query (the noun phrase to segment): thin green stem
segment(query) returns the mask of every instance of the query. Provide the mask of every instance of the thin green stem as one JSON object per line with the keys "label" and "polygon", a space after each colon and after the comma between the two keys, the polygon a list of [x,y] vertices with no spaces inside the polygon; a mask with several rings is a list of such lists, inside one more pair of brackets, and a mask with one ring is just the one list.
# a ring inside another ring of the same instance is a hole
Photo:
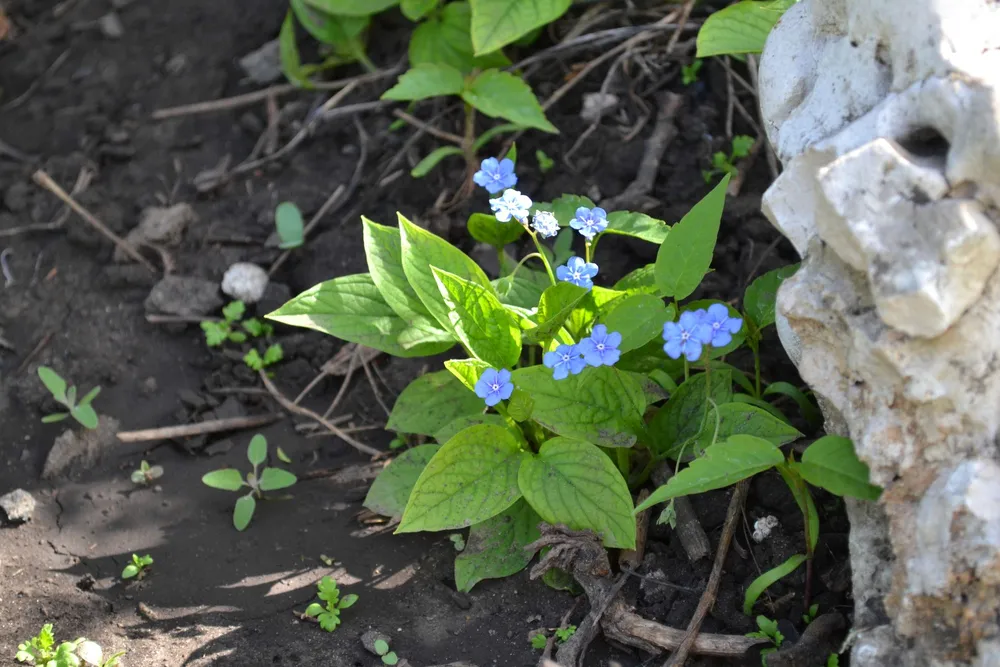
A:
{"label": "thin green stem", "polygon": [[761,367],[759,349],[759,345],[754,343],[751,347],[754,358],[755,384],[755,397],[759,399],[761,396]]}
{"label": "thin green stem", "polygon": [[549,278],[553,286],[557,284],[557,280],[550,264],[545,254],[542,246],[535,232],[528,227],[528,232],[538,251],[538,253],[544,265]]}
{"label": "thin green stem", "polygon": [[529,366],[533,366],[536,365],[536,346],[532,345],[528,347],[528,356]]}
{"label": "thin green stem", "polygon": [[585,260],[587,263],[591,262],[592,245],[590,241],[585,241]]}
{"label": "thin green stem", "polygon": [[517,272],[527,260],[538,257],[537,258],[541,259],[544,263],[545,259],[544,256],[539,253],[530,253],[521,259],[512,271],[510,275],[511,278],[515,277]]}
{"label": "thin green stem", "polygon": [[689,378],[689,363],[685,357],[684,362],[684,378],[686,382]]}

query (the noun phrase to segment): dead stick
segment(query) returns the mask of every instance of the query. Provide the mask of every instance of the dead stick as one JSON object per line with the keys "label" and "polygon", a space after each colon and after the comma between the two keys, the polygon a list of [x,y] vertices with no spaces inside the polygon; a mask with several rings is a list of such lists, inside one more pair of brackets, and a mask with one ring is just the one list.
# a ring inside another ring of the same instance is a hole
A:
{"label": "dead stick", "polygon": [[399,109],[394,109],[393,115],[411,125],[443,140],[460,145],[463,143],[463,138],[455,134],[441,130]]}
{"label": "dead stick", "polygon": [[[618,561],[621,569],[631,571],[635,570],[639,567],[643,560],[649,524],[649,510],[648,508],[640,513],[636,518],[636,545],[634,549],[620,551]],[[650,494],[648,489],[643,489],[640,493],[637,499],[636,505],[639,505],[648,498]]]}
{"label": "dead stick", "polygon": [[71,208],[87,222],[114,243],[131,257],[143,265],[153,273],[157,273],[156,267],[127,242],[118,236],[108,228],[98,219],[77,202],[56,183],[52,179],[45,171],[40,169],[33,174],[33,179],[37,184],[53,193],[58,198]]}
{"label": "dead stick", "polygon": [[[676,526],[675,531],[688,558],[692,562],[708,557],[711,552],[711,546],[708,538],[693,508],[689,497],[681,496],[674,499],[674,505],[676,520]],[[653,470],[652,479],[657,486],[665,486],[674,473],[674,469],[668,462],[662,462]]]}
{"label": "dead stick", "polygon": [[283,395],[274,385],[264,372],[260,370],[259,374],[265,386],[274,398],[288,411],[305,416],[321,424],[340,439],[364,453],[374,456],[383,456],[382,452],[356,440],[326,419],[309,409],[296,404]]}
{"label": "dead stick", "polygon": [[[643,651],[656,654],[677,649],[685,640],[688,635],[685,631],[669,627],[642,617],[628,609],[623,601],[617,599],[602,621],[602,629],[606,638],[614,642],[638,648]],[[704,634],[697,634],[692,647],[692,652],[701,655],[730,658],[741,658],[752,647],[763,642],[758,639],[749,638],[741,635]]]}
{"label": "dead stick", "polygon": [[179,425],[134,431],[126,431],[117,433],[118,440],[127,443],[142,442],[171,439],[257,427],[269,424],[282,418],[280,414],[262,415],[210,420],[193,424]]}
{"label": "dead stick", "polygon": [[738,521],[749,487],[749,479],[737,483],[732,495],[709,580],[687,629],[685,637],[678,649],[664,665],[664,667],[683,667],[697,638],[702,623],[715,602],[721,580],[724,563],[737,526]]}

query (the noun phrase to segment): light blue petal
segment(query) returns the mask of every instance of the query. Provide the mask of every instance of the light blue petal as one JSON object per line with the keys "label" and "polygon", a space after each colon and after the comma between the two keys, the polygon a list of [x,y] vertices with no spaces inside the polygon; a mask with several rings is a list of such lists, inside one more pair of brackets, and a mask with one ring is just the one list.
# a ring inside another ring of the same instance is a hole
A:
{"label": "light blue petal", "polygon": [[732,340],[732,335],[727,331],[717,331],[711,341],[712,346],[717,348],[727,346]]}
{"label": "light blue petal", "polygon": [[612,366],[619,361],[621,354],[620,350],[614,349],[608,349],[604,354],[604,360],[603,358],[604,365]]}
{"label": "light blue petal", "polygon": [[618,332],[610,332],[607,336],[605,340],[605,344],[610,347],[617,348],[621,343],[622,339],[622,335]]}
{"label": "light blue petal", "polygon": [[508,383],[501,386],[499,393],[501,398],[505,400],[509,399],[512,394],[514,387],[512,383]]}
{"label": "light blue petal", "polygon": [[557,366],[560,360],[560,356],[558,352],[555,351],[547,352],[543,355],[543,365],[549,368],[553,368]]}
{"label": "light blue petal", "polygon": [[475,385],[474,390],[476,394],[479,398],[487,398],[490,392],[490,388],[488,383],[481,378]]}
{"label": "light blue petal", "polygon": [[496,392],[492,392],[487,396],[485,397],[485,401],[486,405],[492,407],[499,403],[501,400],[500,394]]}
{"label": "light blue petal", "polygon": [[663,347],[665,353],[672,359],[678,359],[682,353],[680,342],[678,338],[672,338],[667,341]]}
{"label": "light blue petal", "polygon": [[696,362],[700,358],[702,350],[702,344],[698,341],[692,338],[685,343],[683,347],[683,351],[686,358],[689,362]]}
{"label": "light blue petal", "polygon": [[729,316],[729,311],[727,307],[720,303],[715,303],[708,307],[707,313],[711,321],[724,322]]}
{"label": "light blue petal", "polygon": [[728,331],[730,333],[734,334],[739,332],[743,325],[743,321],[742,318],[731,318],[726,322],[725,327]]}
{"label": "light blue petal", "polygon": [[553,378],[557,380],[565,379],[569,375],[569,370],[566,364],[560,364],[554,367]]}
{"label": "light blue petal", "polygon": [[575,375],[580,373],[583,369],[587,367],[587,363],[583,357],[578,356],[573,358],[570,362],[570,368],[571,372]]}
{"label": "light blue petal", "polygon": [[497,377],[498,381],[502,384],[509,383],[511,379],[511,372],[506,369],[502,369],[497,372]]}

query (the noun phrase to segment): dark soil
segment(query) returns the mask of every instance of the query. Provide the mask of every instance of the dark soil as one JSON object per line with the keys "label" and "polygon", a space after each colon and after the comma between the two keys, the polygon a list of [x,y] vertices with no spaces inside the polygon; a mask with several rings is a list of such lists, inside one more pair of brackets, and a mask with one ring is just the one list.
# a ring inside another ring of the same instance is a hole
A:
{"label": "dark soil", "polygon": [[[260,386],[236,355],[207,350],[198,327],[147,323],[143,302],[156,279],[139,266],[112,262],[112,246],[74,215],[61,230],[0,236],[13,282],[0,289],[0,334],[14,349],[0,348],[0,494],[20,486],[40,502],[30,523],[0,529],[0,662],[48,621],[64,639],[84,635],[114,649],[129,648],[128,665],[375,665],[358,640],[370,628],[392,636],[392,648],[416,666],[459,660],[506,667],[534,665],[538,656],[526,640],[531,629],[557,626],[574,600],[522,575],[478,585],[470,595],[454,592],[452,544],[445,535],[391,536],[391,528],[358,520],[366,483],[322,479],[299,483],[291,500],[263,504],[246,533],[230,528],[231,497],[200,484],[203,473],[227,465],[242,466],[248,432],[143,446],[116,444],[97,465],[75,468],[67,480],[40,481],[41,468],[53,440],[68,426],[39,423],[55,406],[37,379],[37,365],[50,365],[82,389],[103,386],[95,407],[129,430],[196,421],[209,415],[260,414],[278,409],[265,396],[220,393],[218,389]],[[236,60],[274,36],[286,9],[282,2],[115,1],[125,33],[113,40],[88,24],[112,9],[105,0],[10,0],[3,7],[16,29],[0,47],[0,141],[38,159],[25,163],[0,153],[0,231],[55,219],[62,205],[30,180],[39,165],[68,190],[82,167],[91,166],[97,177],[77,199],[117,233],[126,234],[146,206],[189,202],[198,214],[179,247],[168,249],[175,274],[218,280],[235,260],[270,265],[279,251],[263,245],[273,229],[273,210],[278,201],[295,201],[309,218],[337,185],[349,183],[362,153],[367,154],[360,182],[347,204],[327,220],[276,276],[276,300],[331,277],[365,271],[359,214],[391,224],[397,211],[459,240],[466,215],[483,200],[450,214],[432,212],[443,188],[454,192],[464,175],[462,165],[450,162],[418,182],[405,172],[435,145],[426,137],[408,146],[412,130],[391,130],[387,111],[326,123],[293,154],[207,193],[196,192],[191,179],[229,155],[236,164],[251,152],[267,119],[263,104],[158,122],[149,119],[155,108],[225,97],[256,89],[243,80]],[[621,139],[642,115],[621,84],[612,88],[625,100],[566,164],[562,158],[588,124],[578,117],[582,94],[599,89],[603,70],[580,85],[548,114],[563,133],[555,137],[532,133],[519,140],[521,188],[543,201],[571,191],[598,199],[621,193],[634,178],[652,122],[629,144]],[[725,86],[709,64],[705,81],[685,90],[676,80],[677,63],[656,62],[654,50],[646,62],[659,74],[640,91],[651,106],[658,89],[672,89],[687,96],[679,131],[659,170],[651,215],[674,221],[707,191],[699,171],[723,144]],[[719,599],[703,630],[744,634],[753,623],[740,612],[744,587],[759,573],[801,550],[802,528],[794,503],[776,474],[756,479],[745,511],[747,524],[770,513],[782,521],[772,540],[756,546],[741,528],[736,539],[753,557],[730,553]],[[797,259],[759,213],[760,194],[770,179],[760,159],[737,198],[730,199],[712,273],[699,296],[738,297],[751,277]],[[625,590],[641,613],[676,627],[686,626],[711,567],[709,562],[688,563],[669,529],[653,529],[643,570],[697,593],[631,581]],[[823,527],[813,589],[824,611],[846,606],[846,520],[836,499],[819,498]],[[342,343],[317,334],[282,328],[275,335],[287,353],[274,378],[285,393],[295,396]],[[295,472],[357,465],[365,460],[338,440],[304,438],[287,418],[262,431],[289,454]],[[331,635],[293,615],[313,600],[315,582],[328,573],[361,598]],[[606,283],[653,258],[653,247],[610,239],[601,247],[602,277]],[[399,16],[380,20],[372,37],[374,61],[393,64],[404,51],[406,22]],[[385,416],[367,382],[355,381],[341,409],[357,425],[384,423]],[[769,590],[776,616],[801,624],[803,570]],[[394,393],[427,368],[427,361],[381,358],[376,363]],[[697,497],[694,505],[714,545],[721,530],[728,492]],[[544,99],[587,53],[564,62],[552,61],[533,73],[532,83]],[[131,553],[151,554],[156,562],[146,579],[124,586],[118,576]],[[156,488],[136,490],[128,476],[144,458],[167,471]],[[766,377],[796,380],[776,340],[767,340]],[[639,664],[644,658],[596,643],[587,664]],[[323,94],[300,93],[281,98],[287,119],[302,119]],[[340,386],[334,378],[316,387],[312,407],[322,410]],[[538,147],[555,159],[558,168],[542,175],[531,156]],[[384,450],[390,435],[374,429],[356,436]],[[375,100],[383,87],[361,86],[349,101]],[[454,132],[458,113],[441,121]],[[429,119],[436,111],[429,103],[418,114]],[[282,130],[282,143],[296,131],[291,124]]]}

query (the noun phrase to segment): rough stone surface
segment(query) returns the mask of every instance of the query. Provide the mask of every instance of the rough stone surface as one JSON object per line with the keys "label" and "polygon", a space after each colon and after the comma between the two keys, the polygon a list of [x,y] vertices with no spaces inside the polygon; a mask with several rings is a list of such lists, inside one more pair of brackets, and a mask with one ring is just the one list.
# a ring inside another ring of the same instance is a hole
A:
{"label": "rough stone surface", "polygon": [[229,296],[248,304],[256,303],[263,297],[269,281],[269,277],[266,271],[256,264],[245,262],[239,262],[230,266],[225,273],[221,285],[222,291]]}
{"label": "rough stone surface", "polygon": [[1000,3],[987,0],[803,0],[790,9],[771,33],[760,64],[760,100],[767,133],[786,169],[764,196],[764,211],[804,258],[800,270],[778,290],[777,332],[801,374],[816,392],[830,431],[850,436],[884,492],[878,505],[849,501],[855,615],[852,663],[855,667],[994,665],[1000,663],[1000,451],[997,446],[1000,417],[1000,239]]}
{"label": "rough stone surface", "polygon": [[239,63],[245,74],[255,83],[263,85],[272,83],[282,77],[282,72],[279,53],[280,49],[278,39],[266,43],[240,59]]}
{"label": "rough stone surface", "polygon": [[105,415],[100,415],[97,429],[85,429],[81,427],[76,430],[69,429],[57,437],[43,467],[42,478],[48,480],[64,477],[72,477],[79,473],[90,469],[102,459],[105,451],[114,447],[119,426],[118,420]]}
{"label": "rough stone surface", "polygon": [[[138,247],[144,244],[152,244],[166,246],[175,246],[179,244],[186,227],[197,220],[197,216],[191,206],[185,203],[181,203],[170,207],[148,207],[141,212],[138,225],[129,232],[126,239],[133,247]],[[116,246],[115,255],[115,261],[126,261],[129,256]]]}
{"label": "rough stone surface", "polygon": [[5,515],[7,523],[23,523],[30,520],[34,512],[36,505],[35,499],[27,492],[22,489],[16,489],[0,497],[0,509]]}
{"label": "rough stone surface", "polygon": [[218,284],[213,281],[187,276],[167,275],[154,286],[145,302],[145,309],[149,312],[186,316],[208,315],[222,306],[224,302],[219,294]]}

